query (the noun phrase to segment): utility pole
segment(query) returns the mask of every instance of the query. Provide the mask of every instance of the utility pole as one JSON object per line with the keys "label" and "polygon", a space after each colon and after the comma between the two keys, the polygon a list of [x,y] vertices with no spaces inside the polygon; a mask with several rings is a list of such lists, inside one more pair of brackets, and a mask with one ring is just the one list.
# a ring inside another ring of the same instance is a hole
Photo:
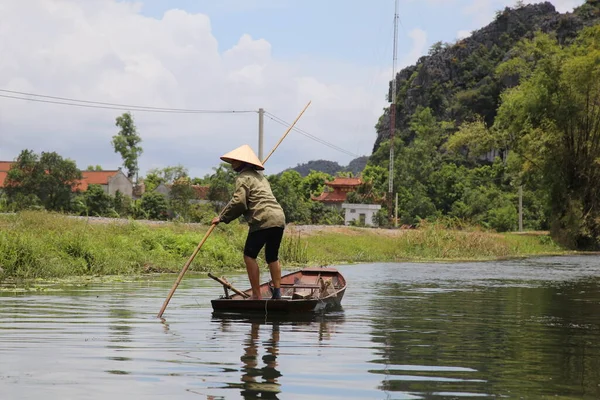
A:
{"label": "utility pole", "polygon": [[[398,17],[398,0],[395,1],[394,26],[393,57],[392,86],[390,102],[390,143],[389,166],[389,176],[388,199],[388,209],[390,220],[395,220],[393,209],[393,194],[394,186],[393,182],[394,176],[394,140],[395,130],[396,108],[396,74],[397,52]],[[394,222],[394,226],[396,226],[396,222]]]}
{"label": "utility pole", "polygon": [[396,191],[395,198],[395,215],[394,226],[397,227],[398,227],[398,194]]}
{"label": "utility pole", "polygon": [[259,118],[259,122],[258,127],[259,131],[258,144],[258,156],[259,160],[263,160],[263,148],[264,126],[264,110],[263,108],[259,108],[258,112]]}

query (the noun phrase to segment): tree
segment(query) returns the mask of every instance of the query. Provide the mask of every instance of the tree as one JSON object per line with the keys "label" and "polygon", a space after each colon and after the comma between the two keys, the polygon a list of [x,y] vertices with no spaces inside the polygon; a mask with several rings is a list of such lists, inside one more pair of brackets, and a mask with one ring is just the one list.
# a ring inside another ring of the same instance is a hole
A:
{"label": "tree", "polygon": [[499,137],[488,130],[483,120],[480,116],[476,116],[475,120],[471,122],[466,122],[461,125],[459,131],[452,135],[444,145],[447,150],[454,152],[464,152],[467,158],[475,159],[487,153],[495,148],[503,147],[504,143],[498,141]]}
{"label": "tree", "polygon": [[600,66],[597,61],[600,57],[600,26],[596,25],[583,30],[571,46],[561,48],[556,39],[544,34],[539,34],[523,48],[538,49],[528,58],[530,73],[522,75],[518,86],[508,90],[503,94],[494,129],[509,139],[511,149],[520,156],[522,175],[540,175],[548,191],[551,213],[552,235],[563,244],[578,248],[600,248]]}
{"label": "tree", "polygon": [[303,195],[306,200],[310,200],[311,196],[316,196],[320,195],[323,191],[325,187],[325,182],[332,181],[333,177],[329,174],[319,171],[311,170],[307,176],[303,178],[300,186]]}
{"label": "tree", "polygon": [[210,185],[207,196],[212,203],[220,209],[222,207],[228,202],[233,194],[235,184],[236,174],[229,163],[222,162],[217,168],[212,169],[216,172],[210,176]]}
{"label": "tree", "polygon": [[195,192],[192,187],[191,180],[187,177],[180,177],[174,181],[171,187],[170,198],[171,207],[175,213],[181,217],[186,221],[189,220],[191,207],[190,202],[195,197]]}
{"label": "tree", "polygon": [[309,200],[306,199],[302,193],[302,176],[297,172],[293,170],[288,170],[279,175],[270,175],[268,178],[274,195],[284,210],[287,222],[307,223],[310,219]]}
{"label": "tree", "polygon": [[116,192],[113,198],[111,198],[112,203],[112,207],[117,214],[122,217],[131,214],[131,207],[132,201],[131,197],[124,195],[119,191]]}
{"label": "tree", "polygon": [[146,191],[152,191],[158,186],[163,183],[168,184],[172,184],[176,180],[188,176],[188,169],[180,165],[175,166],[169,166],[162,168],[154,168],[149,170],[144,180],[146,187]]}
{"label": "tree", "polygon": [[105,192],[100,185],[92,184],[88,188],[84,195],[85,202],[87,210],[87,215],[96,216],[106,216],[113,205],[112,202],[111,196],[106,193]]}
{"label": "tree", "polygon": [[74,161],[63,158],[55,152],[42,152],[40,157],[30,150],[23,150],[9,171],[5,183],[5,191],[10,201],[17,203],[22,200],[34,206],[38,201],[46,210],[63,211],[69,211],[71,207],[71,199],[82,176]]}
{"label": "tree", "polygon": [[138,160],[143,151],[142,147],[138,145],[141,141],[141,137],[139,136],[131,114],[127,112],[116,118],[116,124],[120,129],[117,135],[113,136],[111,143],[116,153],[120,153],[123,160],[123,165],[127,170],[127,175],[130,180],[136,177],[139,169],[138,166]]}
{"label": "tree", "polygon": [[148,172],[149,174],[153,174],[157,176],[161,179],[161,183],[172,183],[176,180],[180,178],[188,176],[188,169],[180,164],[176,166],[168,166],[161,169],[157,168],[150,169]]}
{"label": "tree", "polygon": [[141,201],[139,207],[143,212],[149,219],[160,220],[166,220],[168,215],[167,212],[168,208],[168,204],[167,200],[163,194],[155,192],[147,192],[142,195]]}
{"label": "tree", "polygon": [[92,165],[88,165],[86,169],[86,171],[101,171],[103,170],[101,166],[99,165],[94,166]]}

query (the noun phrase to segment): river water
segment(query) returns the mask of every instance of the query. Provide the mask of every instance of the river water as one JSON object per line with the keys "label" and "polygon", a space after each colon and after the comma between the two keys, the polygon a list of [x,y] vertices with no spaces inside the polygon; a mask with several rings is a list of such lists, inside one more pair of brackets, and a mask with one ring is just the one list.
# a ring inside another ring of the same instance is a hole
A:
{"label": "river water", "polygon": [[[341,310],[312,318],[239,317],[229,318],[213,316],[210,301],[224,292],[216,282],[202,275],[186,275],[161,319],[155,318],[176,276],[80,286],[47,286],[37,292],[0,291],[0,399],[203,399],[459,399],[463,398],[600,399],[600,256],[576,256],[479,263],[415,264],[367,264],[338,267],[349,282]],[[248,287],[244,275],[226,276],[238,289]]]}

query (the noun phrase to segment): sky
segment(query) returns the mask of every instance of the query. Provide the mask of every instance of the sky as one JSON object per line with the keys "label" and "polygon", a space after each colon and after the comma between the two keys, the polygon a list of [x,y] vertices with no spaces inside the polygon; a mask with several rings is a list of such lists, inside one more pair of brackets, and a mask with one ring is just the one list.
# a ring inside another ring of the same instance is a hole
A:
{"label": "sky", "polygon": [[[376,136],[375,125],[387,104],[386,95],[392,74],[394,0],[32,0],[22,1],[0,0],[0,161],[14,160],[23,149],[55,152],[76,162],[80,169],[96,164],[108,170],[122,166],[122,160],[110,143],[117,130],[115,118],[130,110],[142,140],[143,152],[139,160],[140,176],[153,168],[183,165],[193,178],[212,173],[222,155],[246,143],[258,153],[258,108],[265,109],[263,155],[268,154],[309,101],[310,105],[295,126],[266,163],[266,174],[275,173],[311,160],[326,159],[345,165],[358,156],[370,155]],[[517,3],[513,0],[399,0],[398,57],[397,70],[415,63],[436,41],[453,42],[490,23],[496,11]],[[143,112],[130,106],[220,111],[216,113]],[[552,0],[558,12],[568,12],[585,1],[581,0]],[[30,94],[123,105],[98,108],[96,103],[56,104],[47,101],[74,103],[66,100],[38,97]]]}

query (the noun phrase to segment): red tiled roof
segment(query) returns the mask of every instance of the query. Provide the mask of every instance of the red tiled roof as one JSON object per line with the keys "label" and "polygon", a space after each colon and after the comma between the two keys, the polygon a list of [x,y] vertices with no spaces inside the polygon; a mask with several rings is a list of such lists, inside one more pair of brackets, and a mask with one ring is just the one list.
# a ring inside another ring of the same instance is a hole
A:
{"label": "red tiled roof", "polygon": [[[191,185],[192,189],[193,189],[195,194],[195,198],[198,200],[207,200],[208,198],[208,193],[210,186],[208,185]],[[173,184],[169,183],[164,185],[169,189],[169,192],[172,188]]]}
{"label": "red tiled roof", "polygon": [[338,202],[343,203],[346,199],[346,193],[344,192],[325,192],[323,193],[317,197],[312,197],[312,200],[316,201],[325,202]]}
{"label": "red tiled roof", "polygon": [[333,181],[329,182],[325,182],[326,185],[331,186],[357,186],[361,184],[362,180],[359,178],[346,178],[336,177]]}
{"label": "red tiled roof", "polygon": [[88,189],[88,186],[92,184],[107,185],[110,178],[114,177],[114,176],[120,172],[117,170],[110,171],[82,171],[82,175],[83,179],[79,182],[78,189],[84,191]]}
{"label": "red tiled roof", "polygon": [[[94,184],[107,185],[110,178],[116,175],[120,170],[109,170],[107,171],[82,171],[82,175],[83,179],[78,182],[74,190],[78,189],[82,191],[87,190],[90,184]],[[0,187],[4,187],[4,183],[11,166],[14,162],[8,161],[0,161]]]}
{"label": "red tiled roof", "polygon": [[209,189],[209,185],[191,185],[195,192],[196,198],[196,199],[201,200],[207,200],[208,193]]}
{"label": "red tiled roof", "polygon": [[14,162],[8,161],[0,161],[0,171],[6,172],[10,170],[10,168],[13,163]]}

